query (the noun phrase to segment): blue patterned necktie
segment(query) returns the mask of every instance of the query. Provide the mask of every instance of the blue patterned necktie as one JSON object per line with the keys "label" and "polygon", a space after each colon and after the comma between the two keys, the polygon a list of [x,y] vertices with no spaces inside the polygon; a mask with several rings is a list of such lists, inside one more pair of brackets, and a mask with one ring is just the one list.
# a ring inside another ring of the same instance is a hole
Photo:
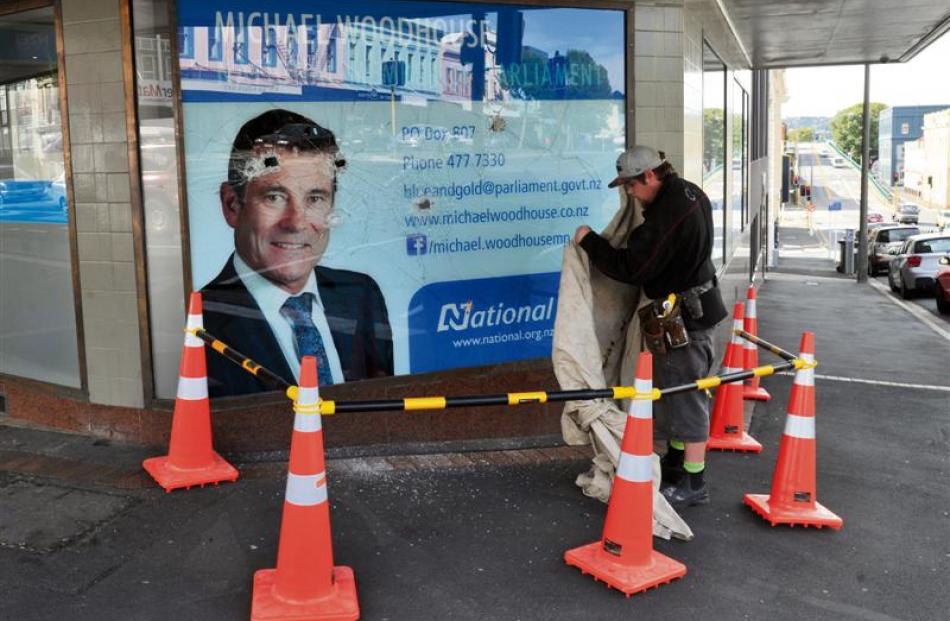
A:
{"label": "blue patterned necktie", "polygon": [[296,350],[299,357],[308,356],[315,356],[318,364],[318,379],[320,387],[333,384],[329,363],[321,334],[313,322],[311,312],[312,305],[315,298],[313,293],[307,292],[297,296],[288,298],[280,309],[280,313],[291,322],[295,343]]}

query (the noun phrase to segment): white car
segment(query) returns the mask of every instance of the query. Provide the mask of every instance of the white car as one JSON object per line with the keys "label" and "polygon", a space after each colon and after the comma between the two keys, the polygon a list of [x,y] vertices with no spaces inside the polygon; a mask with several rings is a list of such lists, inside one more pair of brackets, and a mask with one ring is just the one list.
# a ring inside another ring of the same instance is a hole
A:
{"label": "white car", "polygon": [[893,251],[895,255],[889,263],[888,279],[891,289],[907,299],[917,292],[929,292],[933,290],[940,259],[950,253],[950,236],[938,234],[920,234],[908,238],[899,250]]}
{"label": "white car", "polygon": [[834,157],[832,160],[832,165],[836,168],[844,168],[846,165],[844,158],[840,157]]}

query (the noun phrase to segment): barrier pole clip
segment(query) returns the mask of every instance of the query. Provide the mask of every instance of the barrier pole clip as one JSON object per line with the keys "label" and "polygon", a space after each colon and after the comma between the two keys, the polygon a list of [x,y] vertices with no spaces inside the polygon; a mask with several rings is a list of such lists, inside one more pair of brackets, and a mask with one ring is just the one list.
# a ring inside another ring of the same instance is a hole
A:
{"label": "barrier pole clip", "polygon": [[634,390],[634,394],[632,397],[633,400],[640,400],[655,401],[659,400],[662,396],[661,390],[658,388],[652,388],[650,391],[642,392]]}

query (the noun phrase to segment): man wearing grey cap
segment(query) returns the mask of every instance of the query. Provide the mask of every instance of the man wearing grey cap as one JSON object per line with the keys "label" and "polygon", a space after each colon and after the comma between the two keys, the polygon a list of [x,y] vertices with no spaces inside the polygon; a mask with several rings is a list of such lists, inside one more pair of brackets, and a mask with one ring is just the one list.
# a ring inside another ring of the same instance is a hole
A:
{"label": "man wearing grey cap", "polygon": [[[727,314],[717,284],[711,256],[713,241],[712,209],[708,198],[698,186],[679,177],[671,165],[655,150],[646,146],[635,146],[621,154],[617,161],[617,176],[608,187],[623,186],[628,198],[640,200],[644,207],[644,223],[631,232],[623,247],[615,248],[605,239],[584,225],[577,229],[573,240],[585,250],[595,268],[613,279],[642,287],[647,297],[659,301],[650,305],[647,316],[663,316],[663,326],[671,325],[666,318],[680,314],[685,333],[662,329],[659,340],[645,339],[654,356],[654,374],[660,388],[692,382],[711,373],[714,362],[712,330]],[[704,478],[705,452],[709,429],[709,400],[705,392],[693,391],[663,398],[655,405],[665,413],[669,426],[669,449],[662,461],[663,477],[662,492],[675,509],[709,502],[709,497]],[[677,294],[678,303],[673,309],[660,303],[671,294]],[[643,333],[650,331],[642,324]]]}

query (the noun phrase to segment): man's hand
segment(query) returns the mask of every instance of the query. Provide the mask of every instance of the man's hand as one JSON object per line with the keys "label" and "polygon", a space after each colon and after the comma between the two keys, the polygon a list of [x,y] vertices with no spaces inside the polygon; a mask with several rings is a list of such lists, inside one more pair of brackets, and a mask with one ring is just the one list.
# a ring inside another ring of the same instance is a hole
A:
{"label": "man's hand", "polygon": [[574,242],[579,245],[581,241],[587,234],[591,232],[591,228],[586,225],[581,225],[576,231],[574,237]]}

